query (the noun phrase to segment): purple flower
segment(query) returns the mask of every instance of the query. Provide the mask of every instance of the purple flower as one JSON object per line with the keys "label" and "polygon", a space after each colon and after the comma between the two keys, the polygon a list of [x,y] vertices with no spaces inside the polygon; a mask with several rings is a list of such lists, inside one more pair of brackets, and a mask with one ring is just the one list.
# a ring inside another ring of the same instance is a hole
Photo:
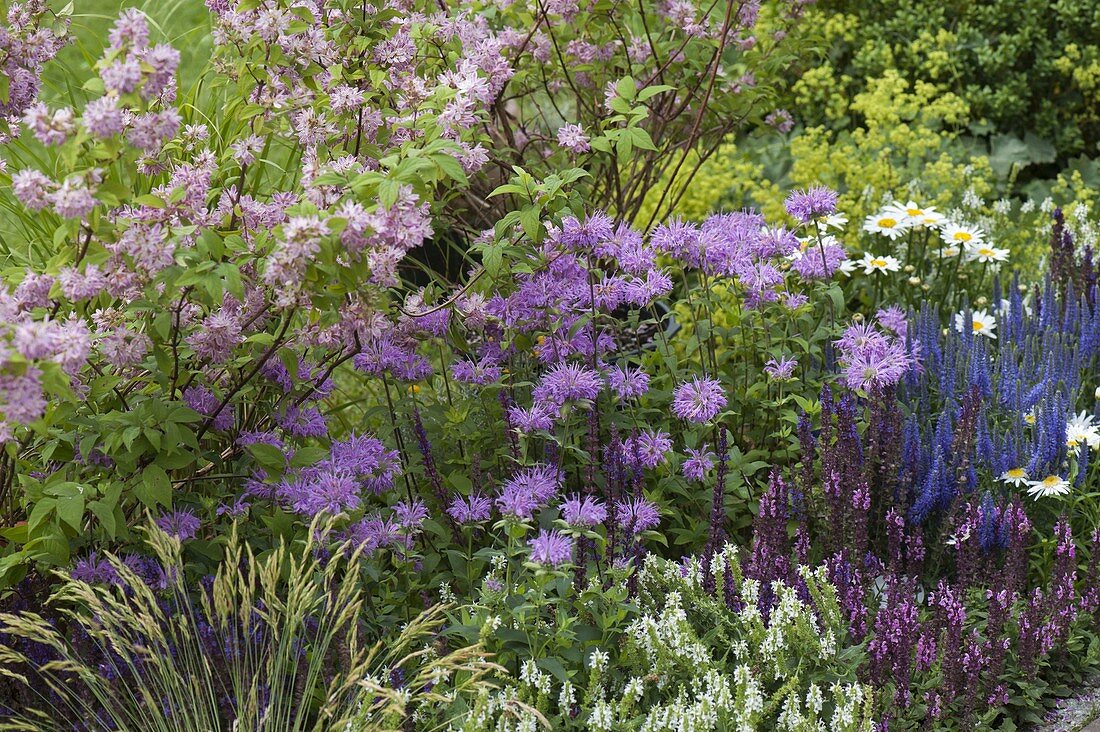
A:
{"label": "purple flower", "polygon": [[535,401],[544,405],[558,407],[571,400],[594,400],[602,387],[602,379],[597,372],[576,364],[562,363],[555,366],[543,376],[538,386],[533,389],[532,396]]}
{"label": "purple flower", "polygon": [[913,363],[904,343],[879,331],[870,323],[857,323],[848,327],[836,343],[841,352],[841,363],[845,369],[846,384],[852,389],[870,390],[897,383],[908,371]]}
{"label": "purple flower", "polygon": [[236,314],[223,309],[206,317],[198,330],[187,338],[188,343],[193,347],[197,356],[203,360],[215,363],[221,363],[227,360],[232,354],[232,349],[240,343],[241,337],[241,325]]}
{"label": "purple flower", "polygon": [[360,484],[353,474],[345,470],[312,468],[302,472],[296,480],[286,481],[277,489],[281,498],[288,503],[295,512],[308,516],[315,516],[321,513],[339,514],[345,511],[357,509],[361,503]]}
{"label": "purple flower", "polygon": [[701,448],[697,449],[687,448],[686,452],[690,457],[682,464],[681,469],[684,476],[690,479],[702,480],[706,475],[714,466],[715,454],[708,449],[705,443]]}
{"label": "purple flower", "polygon": [[[210,390],[200,385],[195,385],[187,388],[183,394],[183,400],[186,405],[203,416],[212,416],[222,401]],[[224,430],[230,428],[233,423],[233,410],[226,404],[214,419],[212,426],[217,430]]]}
{"label": "purple flower", "polygon": [[300,407],[291,405],[283,413],[275,412],[274,417],[276,424],[291,434],[300,437],[325,437],[328,433],[328,427],[324,417],[316,407]]}
{"label": "purple flower", "polygon": [[648,430],[632,436],[625,441],[623,446],[627,462],[633,467],[639,467],[652,468],[665,461],[665,454],[673,447],[670,435],[666,432]]}
{"label": "purple flower", "polygon": [[681,419],[702,423],[708,422],[716,416],[727,403],[721,384],[717,380],[705,378],[693,377],[691,381],[683,383],[676,387],[672,406],[673,413]]}
{"label": "purple flower", "polygon": [[484,357],[476,362],[468,359],[456,362],[451,367],[452,375],[456,381],[484,386],[495,382],[500,379],[502,372],[501,367],[491,360]]}
{"label": "purple flower", "polygon": [[514,428],[525,434],[539,430],[551,430],[554,424],[553,419],[554,412],[552,408],[541,404],[535,404],[528,410],[513,406],[508,411],[508,422]]}
{"label": "purple flower", "polygon": [[531,518],[536,510],[543,506],[556,495],[560,487],[560,475],[556,468],[542,465],[537,465],[519,470],[502,488],[496,502],[501,513],[520,519],[526,520]]}
{"label": "purple flower", "polygon": [[429,515],[428,509],[422,501],[415,500],[410,503],[405,501],[401,501],[394,505],[394,517],[398,525],[405,530],[418,530]]}
{"label": "purple flower", "polygon": [[835,212],[837,201],[837,193],[829,188],[819,186],[815,186],[808,189],[794,191],[790,193],[785,202],[786,211],[794,218],[805,224],[821,216],[826,216]]}
{"label": "purple flower", "polygon": [[447,513],[457,522],[461,524],[477,523],[488,520],[491,516],[492,504],[490,498],[475,490],[469,497],[457,495],[452,499],[447,509]]}
{"label": "purple flower", "polygon": [[186,510],[179,510],[163,515],[155,520],[155,524],[165,533],[182,541],[191,540],[197,533],[201,524],[200,520],[193,512]]}
{"label": "purple flower", "polygon": [[607,509],[597,497],[574,495],[567,498],[562,504],[562,516],[566,523],[575,528],[593,526],[601,523],[607,518]]}
{"label": "purple flower", "polygon": [[530,560],[539,564],[557,566],[569,563],[572,559],[574,546],[573,539],[555,531],[548,531],[544,529],[528,543],[531,551]]}
{"label": "purple flower", "polygon": [[559,128],[557,132],[558,143],[562,147],[575,153],[582,153],[590,150],[589,138],[584,132],[583,128],[577,124],[568,124]]}
{"label": "purple flower", "polygon": [[92,584],[97,583],[116,585],[120,583],[120,578],[116,569],[107,559],[101,559],[97,552],[91,552],[87,557],[76,561],[70,573],[71,578],[76,581]]}
{"label": "purple flower", "polygon": [[620,528],[625,532],[632,535],[637,535],[657,527],[660,523],[660,516],[658,508],[646,498],[642,497],[616,502],[615,507],[615,519]]}
{"label": "purple flower", "polygon": [[777,361],[773,358],[768,360],[764,366],[764,370],[772,379],[781,381],[790,380],[793,376],[793,372],[798,363],[797,359],[785,357]]}
{"label": "purple flower", "polygon": [[650,375],[642,369],[620,366],[615,366],[609,370],[607,377],[611,389],[619,398],[624,400],[637,397],[645,393],[649,390]]}
{"label": "purple flower", "polygon": [[905,338],[907,331],[907,315],[898,305],[893,305],[885,309],[879,309],[876,314],[876,318],[881,325],[891,331],[900,338]]}

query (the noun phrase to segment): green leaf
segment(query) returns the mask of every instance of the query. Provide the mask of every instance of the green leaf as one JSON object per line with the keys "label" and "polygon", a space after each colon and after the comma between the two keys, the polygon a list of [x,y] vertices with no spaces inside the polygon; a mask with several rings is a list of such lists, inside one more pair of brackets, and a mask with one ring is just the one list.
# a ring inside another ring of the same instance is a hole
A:
{"label": "green leaf", "polygon": [[147,507],[152,508],[159,504],[167,508],[171,505],[172,493],[170,480],[166,472],[159,466],[154,464],[148,466],[143,470],[141,480],[134,490],[135,496]]}
{"label": "green leaf", "polygon": [[76,531],[80,531],[82,524],[82,520],[85,503],[83,495],[79,495],[71,497],[59,499],[56,505],[56,511],[58,518]]}
{"label": "green leaf", "polygon": [[117,536],[117,526],[114,508],[102,501],[94,501],[87,506],[96,517],[99,523],[107,533],[109,537],[113,539]]}
{"label": "green leaf", "polygon": [[298,468],[312,465],[328,456],[328,450],[318,447],[303,447],[296,451],[290,463],[292,467]]}
{"label": "green leaf", "polygon": [[247,449],[262,467],[280,474],[284,471],[286,464],[286,460],[282,450],[272,445],[265,443],[255,443],[247,446]]}
{"label": "green leaf", "polygon": [[637,94],[637,86],[635,81],[631,76],[626,76],[615,83],[615,90],[619,97],[628,100],[633,100]]}

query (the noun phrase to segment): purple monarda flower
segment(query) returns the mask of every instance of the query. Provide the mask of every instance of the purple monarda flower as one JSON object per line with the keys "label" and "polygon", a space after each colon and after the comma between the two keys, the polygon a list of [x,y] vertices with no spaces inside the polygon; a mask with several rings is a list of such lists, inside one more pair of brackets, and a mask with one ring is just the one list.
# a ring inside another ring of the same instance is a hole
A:
{"label": "purple monarda flower", "polygon": [[615,519],[619,527],[626,533],[630,535],[637,535],[657,527],[660,523],[660,514],[657,506],[646,498],[642,497],[616,502],[615,507]]}
{"label": "purple monarda flower", "polygon": [[714,467],[715,459],[715,454],[708,450],[706,443],[698,449],[688,448],[684,451],[689,455],[688,459],[684,461],[681,467],[681,471],[686,478],[697,480],[702,480],[710,470]]}
{"label": "purple monarda flower", "polygon": [[199,518],[192,512],[188,510],[179,510],[163,515],[155,520],[156,526],[169,535],[182,541],[192,539],[197,533],[201,524]]}
{"label": "purple monarda flower", "polygon": [[650,375],[642,369],[627,367],[617,366],[610,369],[607,375],[609,385],[611,389],[619,398],[624,400],[637,397],[647,392],[649,388]]}
{"label": "purple monarda flower", "polygon": [[838,197],[836,192],[823,186],[816,186],[808,189],[794,191],[790,193],[785,202],[786,211],[794,218],[803,223],[809,223],[815,219],[835,212]]}
{"label": "purple monarda flower", "polygon": [[503,486],[496,501],[498,507],[502,514],[524,520],[530,519],[536,510],[543,506],[556,495],[560,487],[560,475],[555,468],[542,465],[521,469]]}
{"label": "purple monarda flower", "polygon": [[632,436],[625,441],[623,448],[627,462],[632,467],[652,468],[665,461],[665,454],[673,447],[670,435],[666,432],[648,430]]}
{"label": "purple monarda flower", "polygon": [[879,331],[871,323],[857,323],[848,327],[836,342],[841,352],[841,362],[845,369],[846,382],[849,388],[868,391],[896,384],[909,370],[913,364],[904,343]]}
{"label": "purple monarda flower", "polygon": [[448,514],[457,522],[461,524],[479,523],[487,520],[491,517],[492,509],[492,503],[490,498],[475,490],[469,497],[457,495],[452,499],[446,510]]}
{"label": "purple monarda flower", "polygon": [[705,378],[693,377],[691,381],[685,382],[676,387],[671,410],[681,419],[701,423],[707,422],[714,418],[727,403],[721,384],[717,380]]}
{"label": "purple monarda flower", "polygon": [[532,391],[532,396],[536,403],[540,403],[547,406],[560,407],[568,401],[577,400],[594,400],[602,387],[602,380],[598,372],[576,364],[563,363],[557,365],[544,375],[538,386]]}
{"label": "purple monarda flower", "polygon": [[490,384],[499,380],[502,374],[502,368],[490,359],[484,357],[476,362],[468,359],[456,362],[451,367],[452,375],[456,381],[482,386]]}
{"label": "purple monarda flower", "polygon": [[574,495],[567,498],[562,504],[562,516],[566,523],[575,528],[588,527],[603,523],[607,516],[607,510],[604,504],[596,497]]}
{"label": "purple monarda flower", "polygon": [[[187,388],[183,394],[183,400],[185,404],[199,414],[209,417],[219,408],[220,401],[212,391],[200,385],[195,385]],[[227,406],[223,407],[214,419],[212,426],[217,430],[225,430],[233,425],[233,410]]]}
{"label": "purple monarda flower", "polygon": [[797,359],[787,357],[777,360],[774,357],[765,363],[764,370],[770,378],[779,381],[791,380],[794,370],[798,363]]}
{"label": "purple monarda flower", "polygon": [[539,564],[557,566],[569,563],[572,559],[574,547],[574,543],[572,539],[556,531],[549,531],[542,529],[537,536],[528,543],[531,551],[530,560]]}

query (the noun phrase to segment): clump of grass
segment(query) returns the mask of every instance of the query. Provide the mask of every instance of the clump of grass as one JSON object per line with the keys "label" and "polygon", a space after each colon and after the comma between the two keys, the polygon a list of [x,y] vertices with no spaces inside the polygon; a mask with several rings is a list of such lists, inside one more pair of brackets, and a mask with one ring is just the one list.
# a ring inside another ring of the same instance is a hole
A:
{"label": "clump of grass", "polygon": [[[116,556],[108,556],[119,580],[111,585],[94,584],[59,572],[62,582],[50,601],[57,619],[31,612],[0,615],[0,675],[29,688],[41,703],[0,722],[0,729],[46,731],[75,729],[162,732],[373,730],[399,728],[414,711],[421,718],[443,717],[459,695],[475,695],[488,686],[487,675],[500,668],[486,659],[477,645],[443,653],[433,644],[444,620],[444,607],[431,607],[395,635],[367,645],[359,629],[365,594],[356,568],[359,552],[343,544],[330,554],[327,528],[315,522],[306,541],[256,556],[240,541],[234,528],[225,547],[224,559],[212,580],[189,586],[179,542],[153,526],[146,529],[148,544],[164,573],[152,580]],[[26,650],[28,641],[45,649],[51,660],[35,662]]]}

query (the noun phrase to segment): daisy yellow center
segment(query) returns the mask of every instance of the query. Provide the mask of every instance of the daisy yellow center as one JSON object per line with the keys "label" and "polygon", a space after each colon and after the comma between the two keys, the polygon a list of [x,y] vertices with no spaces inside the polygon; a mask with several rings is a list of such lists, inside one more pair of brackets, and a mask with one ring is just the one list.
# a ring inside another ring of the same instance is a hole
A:
{"label": "daisy yellow center", "polygon": [[918,216],[922,216],[924,213],[922,209],[916,208],[907,208],[906,211],[907,215],[914,217]]}
{"label": "daisy yellow center", "polygon": [[894,228],[897,224],[897,220],[892,218],[886,217],[878,220],[878,225],[883,228]]}
{"label": "daisy yellow center", "polygon": [[983,330],[985,328],[985,324],[979,320],[973,320],[972,325],[973,331],[976,332]]}
{"label": "daisy yellow center", "polygon": [[537,342],[540,346],[544,344],[546,340],[546,336],[542,335],[541,335],[537,337]]}
{"label": "daisy yellow center", "polygon": [[1017,479],[1026,477],[1026,471],[1020,468],[1015,469],[1011,469],[1006,472],[1006,477],[1013,479]]}
{"label": "daisy yellow center", "polygon": [[995,254],[994,250],[990,248],[979,248],[978,252],[980,256],[991,257]]}
{"label": "daisy yellow center", "polygon": [[1033,414],[1029,414],[1024,417],[1025,422],[1030,425],[1034,425],[1036,421],[1036,416]]}
{"label": "daisy yellow center", "polygon": [[879,258],[871,259],[871,263],[873,266],[883,268],[887,266],[887,260]]}
{"label": "daisy yellow center", "polygon": [[957,232],[953,235],[954,240],[964,242],[970,241],[974,237],[968,232],[961,231]]}
{"label": "daisy yellow center", "polygon": [[1053,487],[1061,483],[1061,478],[1055,475],[1052,475],[1045,478],[1042,482],[1043,486],[1048,488]]}

